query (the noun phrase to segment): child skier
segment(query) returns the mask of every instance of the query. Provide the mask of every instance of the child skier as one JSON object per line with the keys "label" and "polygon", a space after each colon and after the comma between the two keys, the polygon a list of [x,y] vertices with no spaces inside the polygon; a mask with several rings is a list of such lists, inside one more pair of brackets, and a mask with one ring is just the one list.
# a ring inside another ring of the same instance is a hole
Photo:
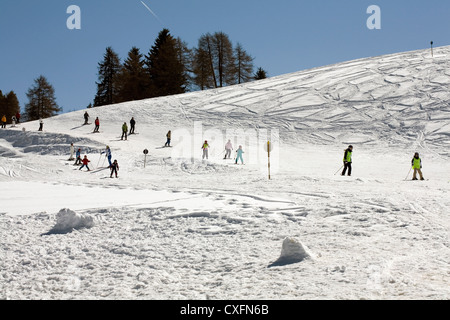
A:
{"label": "child skier", "polygon": [[111,172],[110,178],[113,178],[113,174],[115,173],[115,177],[118,178],[118,174],[119,166],[117,160],[114,160],[113,164],[110,166]]}
{"label": "child skier", "polygon": [[76,161],[74,165],[80,165],[82,164],[81,153],[81,149],[79,148],[76,153]]}
{"label": "child skier", "polygon": [[83,161],[82,159],[82,161],[83,165],[81,166],[79,170],[80,170],[85,167],[89,170],[87,171],[91,171],[89,167],[88,168],[88,163],[90,162],[85,154]]}
{"label": "child skier", "polygon": [[237,154],[235,164],[238,164],[238,160],[240,159],[242,164],[244,164],[242,153],[243,155],[244,151],[242,150],[242,146],[239,146],[239,148],[236,152]]}
{"label": "child skier", "polygon": [[3,115],[2,119],[1,120],[1,126],[2,128],[6,128],[6,124],[7,120],[6,115]]}
{"label": "child skier", "polygon": [[411,180],[418,180],[417,178],[417,174],[418,172],[420,176],[420,180],[422,180],[423,182],[424,178],[421,170],[422,168],[422,163],[419,153],[415,153],[415,154],[412,160],[412,167],[414,170],[413,179]]}
{"label": "child skier", "polygon": [[231,140],[228,140],[227,144],[225,146],[226,153],[225,154],[224,160],[228,158],[229,160],[231,157],[231,153],[233,149],[232,145]]}
{"label": "child skier", "polygon": [[203,151],[203,155],[202,159],[204,160],[206,156],[206,159],[208,159],[208,153],[209,145],[207,141],[206,139],[202,147]]}

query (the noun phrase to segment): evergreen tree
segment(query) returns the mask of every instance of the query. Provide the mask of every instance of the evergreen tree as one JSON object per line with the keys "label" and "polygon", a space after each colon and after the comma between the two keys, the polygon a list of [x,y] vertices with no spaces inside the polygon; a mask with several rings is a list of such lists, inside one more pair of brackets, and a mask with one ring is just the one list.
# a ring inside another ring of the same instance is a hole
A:
{"label": "evergreen tree", "polygon": [[178,59],[183,66],[183,76],[186,82],[185,83],[186,90],[189,91],[193,84],[193,61],[194,59],[193,54],[193,50],[189,49],[187,43],[183,41],[179,36],[176,40],[176,49],[178,53]]}
{"label": "evergreen tree", "polygon": [[[25,107],[25,113],[28,120],[37,120],[40,118],[46,118],[54,116],[58,113],[62,111],[60,107],[56,104],[55,92],[53,86],[49,83],[45,77],[41,75],[39,78],[35,79],[34,85],[28,90],[27,95],[29,101]],[[12,96],[10,100],[15,100]]]}
{"label": "evergreen tree", "polygon": [[11,91],[5,96],[6,114],[8,122],[12,121],[12,117],[16,115],[20,110],[19,99],[18,101],[17,95],[13,92],[15,91]]}
{"label": "evergreen tree", "polygon": [[253,73],[253,58],[245,51],[240,43],[238,43],[235,49],[235,58],[236,64],[235,69],[237,81],[238,84],[244,83],[249,81],[254,78]]}
{"label": "evergreen tree", "polygon": [[216,32],[213,36],[213,52],[215,60],[215,68],[217,72],[218,83],[219,87],[223,87],[227,84],[235,84],[235,79],[236,69],[234,68],[235,62],[233,52],[233,47],[228,35],[222,32]]}
{"label": "evergreen tree", "polygon": [[5,97],[4,97],[2,92],[0,89],[0,118],[4,116],[2,115],[6,115],[6,104]]}
{"label": "evergreen tree", "polygon": [[128,54],[128,57],[125,61],[118,76],[118,102],[123,102],[127,101],[140,100],[146,98],[146,92],[149,84],[148,75],[145,69],[145,64],[143,58],[143,56],[138,48],[133,47]]}
{"label": "evergreen tree", "polygon": [[150,78],[151,97],[164,96],[178,94],[186,92],[186,86],[185,69],[179,58],[179,51],[177,48],[177,42],[168,29],[163,29],[159,34],[146,59],[146,64]]}
{"label": "evergreen tree", "polygon": [[7,123],[11,123],[12,121],[12,117],[16,115],[20,110],[19,102],[17,97],[13,90],[6,95],[3,95],[2,91],[0,89],[0,117],[6,116],[7,122]]}
{"label": "evergreen tree", "polygon": [[96,82],[97,86],[97,92],[96,96],[94,100],[94,107],[95,107],[113,104],[118,102],[118,82],[117,80],[119,71],[121,70],[121,65],[119,57],[113,50],[110,46],[106,50],[103,61],[99,63],[98,68],[98,76],[99,82]]}
{"label": "evergreen tree", "polygon": [[198,42],[198,47],[195,52],[194,61],[194,78],[196,85],[200,87],[201,90],[218,87],[216,75],[214,66],[214,62],[213,43],[212,36],[210,33],[201,36]]}
{"label": "evergreen tree", "polygon": [[193,83],[202,90],[209,89],[215,87],[213,76],[214,72],[209,61],[209,57],[208,52],[200,48],[195,50],[193,62],[193,72],[194,76],[193,79]]}
{"label": "evergreen tree", "polygon": [[260,66],[254,76],[255,81],[256,80],[260,80],[268,78],[267,77],[267,73],[264,69],[263,70]]}
{"label": "evergreen tree", "polygon": [[194,65],[195,83],[202,89],[211,87],[215,88],[222,87],[228,84],[236,84],[236,77],[235,58],[233,54],[233,47],[228,35],[222,32],[217,32],[212,35],[209,33],[201,36],[198,43],[198,47],[195,54]]}

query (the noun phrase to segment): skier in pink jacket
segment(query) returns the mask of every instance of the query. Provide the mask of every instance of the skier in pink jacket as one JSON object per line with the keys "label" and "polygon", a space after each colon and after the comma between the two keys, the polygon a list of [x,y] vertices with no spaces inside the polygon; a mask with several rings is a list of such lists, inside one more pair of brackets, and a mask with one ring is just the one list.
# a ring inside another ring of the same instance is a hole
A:
{"label": "skier in pink jacket", "polygon": [[232,145],[231,140],[228,140],[227,144],[225,146],[226,153],[224,159],[231,159],[231,151],[233,150],[233,146]]}

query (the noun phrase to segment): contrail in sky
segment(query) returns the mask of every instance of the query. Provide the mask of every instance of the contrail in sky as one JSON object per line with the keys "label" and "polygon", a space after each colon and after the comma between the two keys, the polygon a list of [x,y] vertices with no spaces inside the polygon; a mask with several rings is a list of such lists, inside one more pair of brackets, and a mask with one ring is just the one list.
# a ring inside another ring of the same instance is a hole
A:
{"label": "contrail in sky", "polygon": [[150,6],[147,6],[142,0],[141,2],[148,10],[161,24],[163,24],[161,20],[159,18],[149,7]]}

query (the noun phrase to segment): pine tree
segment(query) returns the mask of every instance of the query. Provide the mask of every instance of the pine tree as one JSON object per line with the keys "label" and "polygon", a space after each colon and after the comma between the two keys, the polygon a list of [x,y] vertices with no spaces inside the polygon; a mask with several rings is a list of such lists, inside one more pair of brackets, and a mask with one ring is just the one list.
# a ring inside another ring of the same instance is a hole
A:
{"label": "pine tree", "polygon": [[219,87],[223,87],[227,84],[235,84],[235,77],[236,71],[234,67],[235,63],[233,52],[233,47],[228,35],[222,32],[216,32],[213,36],[213,50],[215,58],[215,68],[217,72],[218,83]]}
{"label": "pine tree", "polygon": [[201,88],[215,88],[222,87],[228,84],[235,84],[237,79],[236,78],[235,58],[233,54],[233,47],[228,35],[222,32],[217,32],[212,35],[209,33],[201,36],[198,43],[198,47],[195,54],[194,65],[195,83]]}
{"label": "pine tree", "polygon": [[254,69],[253,62],[254,58],[247,54],[247,53],[239,42],[235,49],[235,58],[236,64],[235,69],[237,81],[238,84],[244,83],[250,81],[253,77],[253,67]]}
{"label": "pine tree", "polygon": [[119,71],[121,70],[121,65],[119,57],[113,50],[110,46],[106,50],[103,61],[99,63],[98,68],[98,76],[99,82],[96,82],[97,86],[97,92],[96,96],[94,100],[94,107],[96,107],[113,104],[118,102],[118,82],[117,80]]}
{"label": "pine tree", "polygon": [[210,33],[201,36],[198,42],[198,47],[195,52],[194,61],[194,77],[196,85],[200,87],[201,90],[218,87],[216,75],[214,66],[214,62],[213,43],[212,36]]}
{"label": "pine tree", "polygon": [[268,78],[267,77],[267,73],[264,69],[263,70],[260,66],[254,76],[255,81],[256,80],[260,80]]}
{"label": "pine tree", "polygon": [[128,54],[128,58],[125,61],[117,78],[118,84],[118,102],[123,102],[127,101],[140,100],[146,98],[146,93],[149,83],[148,75],[145,69],[145,64],[143,58],[143,56],[138,48],[133,47]]}
{"label": "pine tree", "polygon": [[213,78],[214,72],[209,61],[209,56],[207,52],[200,48],[195,50],[193,64],[193,72],[194,76],[193,79],[193,83],[202,90],[209,89],[215,87]]}
{"label": "pine tree", "polygon": [[60,107],[56,104],[55,92],[53,86],[49,83],[45,77],[41,75],[39,78],[35,79],[34,85],[28,90],[27,95],[29,102],[26,104],[25,109],[26,118],[31,121],[33,120],[37,120],[40,118],[46,118],[54,116],[58,113],[62,111]]}
{"label": "pine tree", "polygon": [[3,95],[2,91],[0,89],[0,117],[1,117],[5,116],[7,120],[7,124],[12,122],[12,117],[16,115],[20,110],[19,102],[17,97],[14,91],[10,91],[7,95]]}
{"label": "pine tree", "polygon": [[169,29],[163,29],[159,34],[155,42],[146,58],[146,64],[150,78],[151,97],[164,96],[178,94],[186,92],[186,79],[184,73],[184,67],[179,58],[179,53],[177,49],[177,43],[175,38],[171,35]]}
{"label": "pine tree", "polygon": [[8,123],[12,121],[12,117],[16,115],[20,110],[19,99],[18,101],[17,95],[13,92],[15,91],[10,91],[5,97],[6,114],[8,122]]}
{"label": "pine tree", "polygon": [[176,40],[176,49],[178,54],[178,58],[179,62],[183,65],[183,77],[185,80],[185,86],[187,92],[193,86],[193,63],[194,57],[193,50],[188,48],[188,44],[178,37]]}

